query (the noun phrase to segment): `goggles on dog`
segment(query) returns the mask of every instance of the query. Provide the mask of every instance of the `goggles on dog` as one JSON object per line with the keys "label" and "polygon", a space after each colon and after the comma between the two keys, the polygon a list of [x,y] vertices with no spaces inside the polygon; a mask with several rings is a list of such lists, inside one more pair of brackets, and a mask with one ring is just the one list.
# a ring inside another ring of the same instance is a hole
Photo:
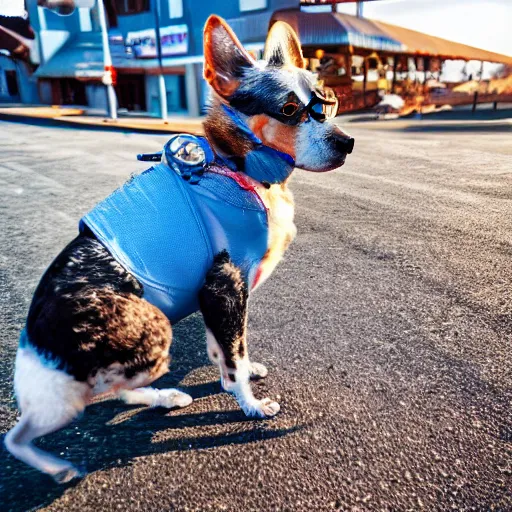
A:
{"label": "goggles on dog", "polygon": [[297,124],[303,120],[306,113],[308,117],[322,123],[327,119],[331,119],[336,115],[338,108],[338,100],[333,90],[329,88],[323,88],[325,89],[312,91],[311,98],[307,105],[293,101],[286,102],[281,111],[281,119],[287,124]]}

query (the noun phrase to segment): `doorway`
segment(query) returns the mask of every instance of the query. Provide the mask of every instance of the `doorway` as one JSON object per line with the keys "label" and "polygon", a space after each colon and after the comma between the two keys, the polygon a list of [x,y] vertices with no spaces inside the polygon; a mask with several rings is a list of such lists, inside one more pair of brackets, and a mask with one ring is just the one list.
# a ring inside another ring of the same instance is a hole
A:
{"label": "doorway", "polygon": [[124,108],[130,111],[146,111],[146,105],[145,79],[144,75],[118,75],[116,87],[115,87],[119,108]]}

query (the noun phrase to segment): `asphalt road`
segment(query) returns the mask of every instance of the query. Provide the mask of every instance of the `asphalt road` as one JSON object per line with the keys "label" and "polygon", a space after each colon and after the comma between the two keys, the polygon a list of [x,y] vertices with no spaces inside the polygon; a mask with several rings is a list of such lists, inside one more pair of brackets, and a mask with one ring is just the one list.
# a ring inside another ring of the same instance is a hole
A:
{"label": "asphalt road", "polygon": [[[252,358],[269,366],[269,378],[255,385],[255,395],[277,398],[282,408],[276,419],[261,421],[246,420],[231,397],[220,391],[216,370],[207,362],[201,318],[195,315],[175,326],[172,372],[158,382],[159,387],[180,386],[196,399],[189,408],[172,412],[130,407],[114,401],[92,405],[71,427],[40,440],[40,445],[86,467],[90,474],[74,485],[61,487],[2,452],[0,468],[0,508],[2,512],[43,508],[54,511],[142,510],[305,511],[344,510],[512,510],[512,136],[510,132],[392,130],[392,125],[360,124],[350,129],[356,140],[355,150],[341,170],[321,175],[296,171],[292,185],[297,205],[298,237],[272,279],[251,298],[249,345]],[[75,234],[79,217],[132,173],[145,167],[134,159],[137,152],[159,150],[165,136],[96,132],[0,122],[0,432],[5,432],[17,419],[11,379],[17,340],[34,289],[47,264]]]}

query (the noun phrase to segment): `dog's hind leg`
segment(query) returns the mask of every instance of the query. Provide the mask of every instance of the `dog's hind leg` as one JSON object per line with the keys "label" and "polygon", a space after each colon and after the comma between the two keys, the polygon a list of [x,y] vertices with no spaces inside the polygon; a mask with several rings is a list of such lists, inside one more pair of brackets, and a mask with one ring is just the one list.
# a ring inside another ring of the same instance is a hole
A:
{"label": "dog's hind leg", "polygon": [[151,407],[165,407],[163,408],[185,407],[191,404],[193,400],[191,396],[177,389],[158,389],[150,387],[145,387],[132,390],[125,390],[121,391],[119,396],[121,400],[128,404],[133,405],[139,404]]}
{"label": "dog's hind leg", "polygon": [[158,389],[150,387],[146,387],[164,375],[168,372],[168,356],[166,350],[155,363],[154,367],[151,372],[147,372],[141,376],[137,376],[130,381],[126,382],[118,394],[119,398],[126,403],[132,405],[145,405],[151,407],[162,407],[166,408],[185,407],[191,404],[193,400],[191,396],[177,389],[172,388],[162,389]]}
{"label": "dog's hind leg", "polygon": [[80,475],[80,471],[69,462],[58,458],[36,447],[32,443],[35,438],[40,437],[60,429],[72,421],[85,407],[90,389],[85,383],[78,382],[71,376],[60,370],[30,349],[26,348],[19,348],[16,363],[15,384],[18,401],[22,413],[20,420],[6,435],[4,441],[6,448],[12,455],[29,465],[51,476],[59,483],[67,482]]}
{"label": "dog's hind leg", "polygon": [[[162,407],[166,408],[185,407],[191,404],[193,400],[191,396],[177,389],[172,388],[162,389],[158,389],[150,387],[137,387],[134,389],[124,389],[119,392],[119,398],[126,403],[132,405],[145,405],[151,407]],[[162,368],[144,382],[141,386],[147,386],[168,372],[167,362]]]}
{"label": "dog's hind leg", "polygon": [[51,476],[58,483],[66,483],[74,478],[82,475],[80,471],[69,462],[54,456],[34,446],[32,442],[35,438],[42,436],[57,430],[67,425],[74,418],[63,416],[57,419],[51,424],[42,426],[37,423],[37,418],[24,414],[23,413],[19,421],[6,435],[4,442],[7,449],[12,455],[27,464]]}
{"label": "dog's hind leg", "polygon": [[243,411],[249,416],[274,416],[280,409],[279,404],[267,398],[260,400],[256,399],[252,392],[249,379],[254,366],[249,362],[246,339],[248,288],[240,270],[231,260],[226,250],[216,256],[212,267],[207,274],[205,283],[199,294],[200,307],[206,326],[208,353],[211,360],[219,365],[223,390],[233,393]]}

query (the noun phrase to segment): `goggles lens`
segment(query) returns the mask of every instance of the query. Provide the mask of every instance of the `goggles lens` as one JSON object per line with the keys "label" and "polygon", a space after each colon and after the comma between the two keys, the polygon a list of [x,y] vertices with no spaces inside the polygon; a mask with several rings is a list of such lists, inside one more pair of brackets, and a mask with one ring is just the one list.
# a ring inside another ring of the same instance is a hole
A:
{"label": "goggles lens", "polygon": [[337,98],[333,90],[329,88],[325,88],[319,92],[318,90],[312,93],[312,97],[306,108],[313,119],[321,122],[332,118],[337,114],[338,104]]}
{"label": "goggles lens", "polygon": [[329,103],[324,104],[324,113],[327,119],[330,119],[336,116],[338,111],[338,99],[334,91],[330,88],[325,87],[324,90],[324,94],[325,98]]}

